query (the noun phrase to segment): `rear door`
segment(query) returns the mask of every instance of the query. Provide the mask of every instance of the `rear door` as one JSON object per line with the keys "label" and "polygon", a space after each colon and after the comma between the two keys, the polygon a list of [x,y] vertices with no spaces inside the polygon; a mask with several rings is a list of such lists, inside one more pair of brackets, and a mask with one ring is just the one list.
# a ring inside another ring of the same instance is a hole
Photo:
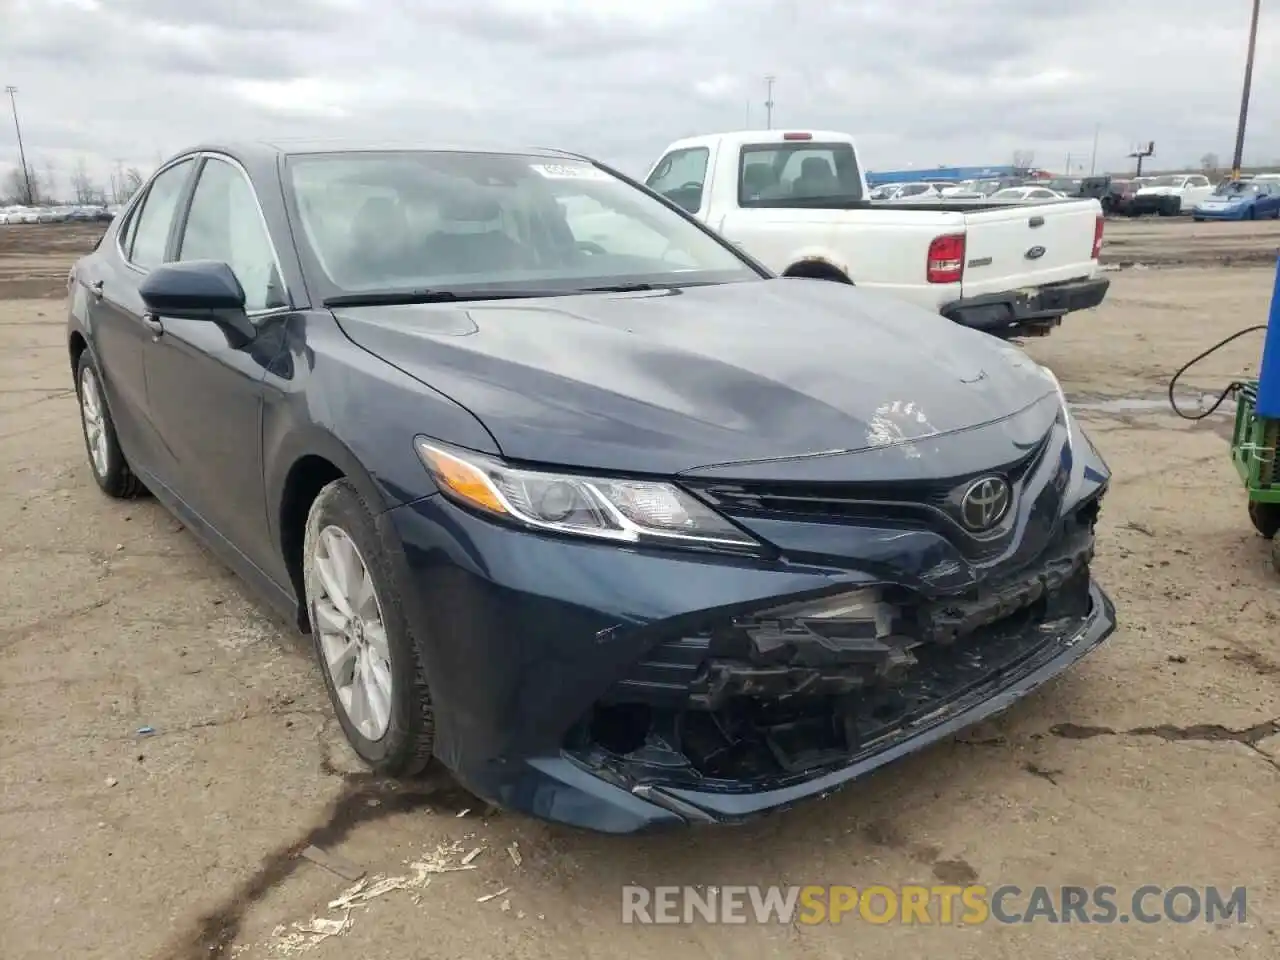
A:
{"label": "rear door", "polygon": [[962,282],[962,294],[966,298],[1093,276],[1097,265],[1092,256],[1096,228],[1102,210],[1095,199],[1012,205],[1004,208],[965,214],[966,236],[965,266]]}

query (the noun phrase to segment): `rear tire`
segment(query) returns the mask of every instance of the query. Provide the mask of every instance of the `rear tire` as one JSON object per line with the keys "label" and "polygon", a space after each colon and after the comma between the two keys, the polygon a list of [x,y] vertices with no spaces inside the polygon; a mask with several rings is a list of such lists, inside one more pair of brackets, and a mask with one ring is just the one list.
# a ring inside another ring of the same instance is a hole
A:
{"label": "rear tire", "polygon": [[340,726],[355,753],[380,776],[407,777],[420,773],[432,759],[434,739],[433,705],[414,637],[411,633],[394,576],[369,509],[354,486],[344,478],[324,486],[309,510],[303,548],[305,595],[314,644],[324,680]]}
{"label": "rear tire", "polygon": [[145,493],[146,489],[132,471],[121,449],[113,420],[107,405],[100,373],[88,349],[84,349],[80,354],[76,371],[76,393],[80,408],[82,429],[91,472],[97,485],[108,496],[119,499],[133,499]]}

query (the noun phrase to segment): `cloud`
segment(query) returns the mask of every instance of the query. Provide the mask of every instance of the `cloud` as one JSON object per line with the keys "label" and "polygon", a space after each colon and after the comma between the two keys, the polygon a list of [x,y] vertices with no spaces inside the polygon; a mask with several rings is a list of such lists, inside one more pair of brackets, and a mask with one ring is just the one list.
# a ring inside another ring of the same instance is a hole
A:
{"label": "cloud", "polygon": [[[764,123],[765,74],[774,75],[774,125],[846,130],[858,136],[868,167],[1007,162],[1014,150],[1031,150],[1046,167],[1087,164],[1098,129],[1098,167],[1124,169],[1131,144],[1154,139],[1158,166],[1194,165],[1205,152],[1230,159],[1248,26],[1246,5],[1212,12],[1193,0],[1083,0],[1047,6],[1018,0],[925,0],[906,6],[886,0],[645,0],[481,0],[468,4],[428,0],[0,0],[0,82],[16,85],[28,154],[68,168],[81,156],[101,177],[117,160],[145,167],[191,143],[227,138],[307,136],[552,145],[589,153],[634,173],[643,172],[667,143],[682,136]],[[1280,16],[1264,9],[1245,158],[1262,163],[1280,158],[1280,64],[1273,57]],[[10,124],[0,122],[0,164],[17,160]]]}

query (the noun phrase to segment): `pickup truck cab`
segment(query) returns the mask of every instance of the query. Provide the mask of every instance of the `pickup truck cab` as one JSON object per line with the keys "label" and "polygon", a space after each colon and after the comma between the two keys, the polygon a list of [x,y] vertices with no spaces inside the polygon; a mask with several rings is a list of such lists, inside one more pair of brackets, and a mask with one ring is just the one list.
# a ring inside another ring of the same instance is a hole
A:
{"label": "pickup truck cab", "polygon": [[847,133],[750,131],[692,137],[672,143],[648,172],[645,185],[713,229],[778,275],[831,280],[876,290],[935,311],[956,322],[1000,336],[1046,335],[1070,312],[1095,307],[1104,299],[1110,281],[1097,273],[1104,219],[1097,199],[1059,200],[1033,204],[941,199],[936,202],[871,203],[854,140]]}

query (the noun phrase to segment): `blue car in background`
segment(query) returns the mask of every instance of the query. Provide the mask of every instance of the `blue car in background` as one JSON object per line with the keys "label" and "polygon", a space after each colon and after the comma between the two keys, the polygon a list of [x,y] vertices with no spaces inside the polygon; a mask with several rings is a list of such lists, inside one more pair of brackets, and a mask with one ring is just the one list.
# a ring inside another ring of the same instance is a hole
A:
{"label": "blue car in background", "polygon": [[1224,220],[1252,220],[1270,218],[1280,218],[1280,182],[1239,180],[1222,182],[1208,199],[1192,210],[1192,217],[1197,222],[1209,219]]}

